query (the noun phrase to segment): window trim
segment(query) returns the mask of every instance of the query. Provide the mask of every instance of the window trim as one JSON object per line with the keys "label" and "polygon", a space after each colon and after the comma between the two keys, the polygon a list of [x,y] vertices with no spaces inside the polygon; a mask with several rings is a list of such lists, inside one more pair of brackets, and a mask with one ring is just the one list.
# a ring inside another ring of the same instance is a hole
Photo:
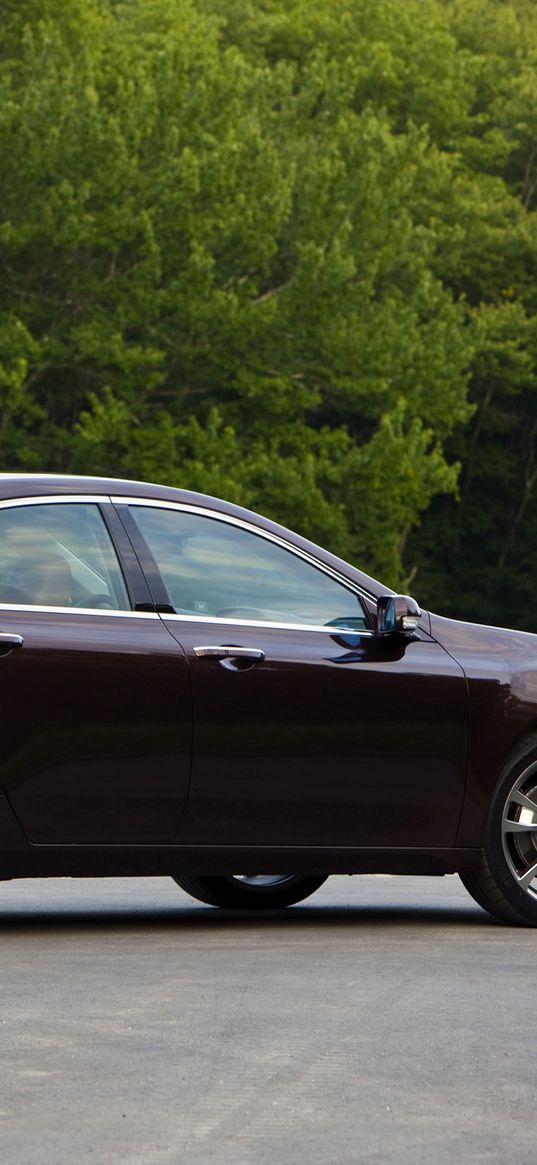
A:
{"label": "window trim", "polygon": [[85,502],[95,504],[110,503],[110,497],[106,495],[98,495],[88,494],[58,495],[44,495],[32,496],[17,498],[12,498],[0,500],[0,509],[17,507],[40,504],[52,504],[75,503],[79,504]]}
{"label": "window trim", "polygon": [[17,612],[66,615],[67,614],[74,616],[80,615],[103,616],[108,618],[112,616],[126,618],[145,618],[158,619],[159,615],[152,611],[138,611],[130,609],[87,608],[72,606],[50,606],[34,604],[12,603],[0,603],[0,612]]}
{"label": "window trim", "polygon": [[144,615],[159,618],[154,609],[144,572],[139,564],[121,524],[117,525],[118,521],[116,510],[112,503],[109,495],[95,494],[56,494],[4,499],[0,501],[0,510],[31,506],[57,504],[88,504],[97,508],[117,562],[126,590],[128,600],[131,606],[125,609],[90,608],[54,605],[56,606],[18,603],[0,603],[0,611],[32,611],[50,614],[56,613],[133,616]]}
{"label": "window trim", "polygon": [[[140,506],[194,514],[212,519],[236,527],[276,545],[306,562],[340,584],[351,593],[376,604],[376,598],[368,591],[349,580],[346,576],[279,536],[237,517],[194,504],[170,502],[142,497],[110,496],[111,503],[118,508]],[[360,636],[374,636],[371,613],[366,603],[362,602],[365,619],[369,626],[364,629],[340,628],[332,626],[279,621],[236,619],[221,616],[187,615],[168,610],[159,612],[167,620],[229,626],[234,626],[322,632],[334,635],[338,632]],[[167,591],[162,574],[155,563],[163,587]],[[146,540],[137,525],[137,533],[146,546]],[[154,558],[149,547],[146,547],[152,564]]]}
{"label": "window trim", "polygon": [[216,625],[261,629],[269,629],[289,631],[298,631],[330,634],[332,637],[340,635],[348,636],[371,637],[376,633],[369,629],[339,627],[334,625],[277,622],[277,621],[231,618],[219,616],[162,613],[160,616],[164,621],[185,622],[208,625]]}

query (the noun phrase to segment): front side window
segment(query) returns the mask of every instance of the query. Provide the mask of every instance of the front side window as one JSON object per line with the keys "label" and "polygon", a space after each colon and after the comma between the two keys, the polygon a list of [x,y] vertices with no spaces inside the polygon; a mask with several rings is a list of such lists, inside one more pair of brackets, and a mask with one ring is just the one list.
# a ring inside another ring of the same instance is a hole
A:
{"label": "front side window", "polygon": [[363,605],[354,592],[300,557],[262,536],[222,520],[183,511],[136,505],[130,508],[158,566],[176,612],[182,614],[317,625],[336,624],[364,630],[367,625]]}
{"label": "front side window", "polygon": [[69,503],[65,502],[0,507],[0,604],[11,604],[68,607],[84,607],[122,610],[131,609],[126,588],[112,544],[98,507],[92,503]]}

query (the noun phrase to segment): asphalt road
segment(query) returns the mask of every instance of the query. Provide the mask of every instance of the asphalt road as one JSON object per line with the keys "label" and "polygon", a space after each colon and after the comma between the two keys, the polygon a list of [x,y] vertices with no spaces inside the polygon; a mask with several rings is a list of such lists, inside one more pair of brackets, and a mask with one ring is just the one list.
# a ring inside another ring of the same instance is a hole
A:
{"label": "asphalt road", "polygon": [[76,1165],[87,1162],[175,1165],[342,1165],[355,1162],[406,1165],[507,1161],[527,1165],[537,1163],[536,1042],[535,980],[537,931],[503,927],[474,905],[456,878],[334,877],[306,903],[266,917],[225,912],[196,904],[166,879],[21,881],[0,885],[1,987],[0,1151],[3,1165]]}

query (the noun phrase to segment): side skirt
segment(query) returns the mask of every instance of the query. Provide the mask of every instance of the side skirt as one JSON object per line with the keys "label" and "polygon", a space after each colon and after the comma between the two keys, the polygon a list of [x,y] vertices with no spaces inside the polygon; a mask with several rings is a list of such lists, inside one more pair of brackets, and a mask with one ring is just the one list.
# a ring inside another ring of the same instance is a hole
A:
{"label": "side skirt", "polygon": [[80,877],[103,876],[152,876],[181,874],[218,875],[251,872],[271,873],[348,874],[388,873],[392,874],[441,875],[478,868],[480,860],[480,849],[381,849],[253,847],[249,848],[154,846],[125,847],[45,846],[27,846],[0,853],[0,879],[66,876]]}

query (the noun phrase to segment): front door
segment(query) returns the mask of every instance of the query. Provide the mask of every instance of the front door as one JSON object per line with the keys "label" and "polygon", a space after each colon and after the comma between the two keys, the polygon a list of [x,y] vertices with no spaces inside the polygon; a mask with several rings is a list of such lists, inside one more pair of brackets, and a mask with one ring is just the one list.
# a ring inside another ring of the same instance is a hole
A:
{"label": "front door", "polygon": [[445,651],[422,630],[412,639],[375,636],[363,602],[349,583],[262,532],[217,515],[182,508],[133,505],[131,511],[160,568],[176,613],[161,616],[185,651],[192,675],[194,727],[191,791],[177,840],[184,844],[250,846],[449,846],[454,841],[464,793],[467,717],[466,686],[462,670]]}
{"label": "front door", "polygon": [[[425,637],[398,647],[367,635],[209,624],[195,627],[173,617],[165,620],[185,649],[191,665],[195,719],[191,793],[180,831],[180,841],[191,844],[346,846],[448,846],[454,842],[464,791],[466,736],[466,692],[462,672],[441,647]],[[264,653],[258,661],[243,654],[251,650]],[[228,654],[216,654],[226,644]]]}
{"label": "front door", "polygon": [[0,784],[30,842],[50,844],[143,844],[173,842],[187,795],[191,739],[191,699],[185,654],[154,613],[135,611],[103,518],[106,507],[86,500],[51,500],[0,506]]}

